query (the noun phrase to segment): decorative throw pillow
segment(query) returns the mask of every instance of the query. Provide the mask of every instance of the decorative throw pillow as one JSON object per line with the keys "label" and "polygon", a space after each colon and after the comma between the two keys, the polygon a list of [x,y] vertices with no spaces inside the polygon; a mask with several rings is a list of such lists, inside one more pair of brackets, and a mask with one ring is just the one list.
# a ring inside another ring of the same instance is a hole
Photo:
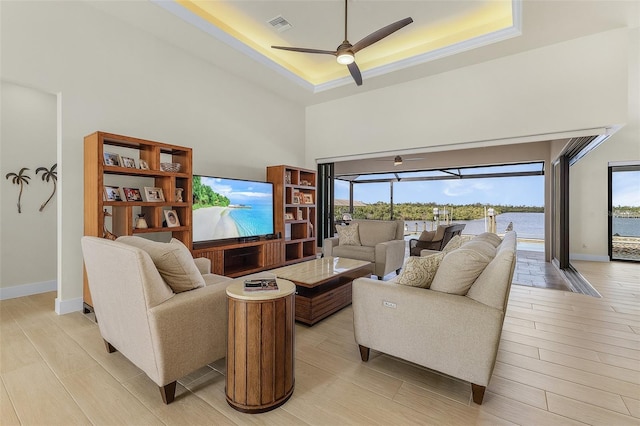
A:
{"label": "decorative throw pillow", "polygon": [[474,282],[493,258],[485,255],[473,250],[465,249],[461,247],[445,255],[438,269],[431,285],[431,289],[435,291],[439,291],[452,294],[465,295]]}
{"label": "decorative throw pillow", "polygon": [[400,274],[395,281],[397,284],[423,288],[429,288],[433,280],[437,270],[444,256],[443,252],[423,257],[413,256],[407,258]]}
{"label": "decorative throw pillow", "polygon": [[423,231],[419,237],[418,240],[420,241],[427,242],[431,242],[436,233],[436,231]]}
{"label": "decorative throw pillow", "polygon": [[361,246],[361,243],[358,230],[358,223],[351,223],[350,225],[344,226],[337,226],[336,228],[339,238],[339,245],[352,245]]}
{"label": "decorative throw pillow", "polygon": [[117,239],[117,241],[142,249],[148,253],[162,277],[175,293],[178,293],[205,286],[205,282],[196,265],[188,248],[180,241],[174,238],[170,243],[155,242],[144,238],[133,236],[122,236]]}

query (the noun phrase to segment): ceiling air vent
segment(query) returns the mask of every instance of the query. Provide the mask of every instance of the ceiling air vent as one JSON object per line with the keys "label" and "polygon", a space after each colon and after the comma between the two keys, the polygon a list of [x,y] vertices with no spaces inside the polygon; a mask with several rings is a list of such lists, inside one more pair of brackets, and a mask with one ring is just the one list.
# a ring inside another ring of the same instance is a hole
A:
{"label": "ceiling air vent", "polygon": [[267,21],[269,25],[270,25],[279,32],[283,32],[292,28],[292,25],[284,18],[280,15]]}

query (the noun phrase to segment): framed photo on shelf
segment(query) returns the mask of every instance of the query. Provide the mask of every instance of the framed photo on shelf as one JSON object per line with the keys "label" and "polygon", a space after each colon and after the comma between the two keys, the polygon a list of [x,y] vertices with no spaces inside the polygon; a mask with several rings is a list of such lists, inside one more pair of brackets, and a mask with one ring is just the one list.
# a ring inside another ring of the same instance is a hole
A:
{"label": "framed photo on shelf", "polygon": [[142,170],[149,170],[149,166],[147,162],[147,161],[140,159],[139,162],[139,168]]}
{"label": "framed photo on shelf", "polygon": [[121,166],[127,168],[136,168],[135,160],[133,158],[121,156],[120,158],[121,162]]}
{"label": "framed photo on shelf", "polygon": [[285,220],[294,220],[294,218],[293,214],[289,213],[285,213],[284,216]]}
{"label": "framed photo on shelf", "polygon": [[123,187],[122,189],[124,194],[125,200],[128,201],[132,202],[137,201],[143,201],[141,193],[139,189],[137,188],[131,188]]}
{"label": "framed photo on shelf", "polygon": [[285,184],[291,184],[291,171],[285,171]]}
{"label": "framed photo on shelf", "polygon": [[117,186],[111,186],[105,185],[104,188],[104,200],[107,201],[122,201],[122,196],[121,198],[119,187]]}
{"label": "framed photo on shelf", "polygon": [[179,220],[177,213],[175,210],[164,210],[164,214],[166,221],[167,227],[177,227],[181,226]]}
{"label": "framed photo on shelf", "polygon": [[298,195],[293,195],[292,199],[292,203],[295,204],[299,204],[301,203],[301,199],[300,198]]}
{"label": "framed photo on shelf", "polygon": [[150,202],[164,202],[165,200],[162,188],[156,187],[144,187],[144,193],[145,201]]}
{"label": "framed photo on shelf", "polygon": [[309,193],[310,194],[305,193],[304,195],[303,193],[303,200],[304,204],[312,204],[314,203],[313,199],[313,195]]}
{"label": "framed photo on shelf", "polygon": [[303,215],[302,209],[297,209],[297,220],[304,220]]}
{"label": "framed photo on shelf", "polygon": [[121,164],[120,157],[119,155],[114,153],[105,152],[104,151],[103,156],[104,165],[111,166],[120,166]]}

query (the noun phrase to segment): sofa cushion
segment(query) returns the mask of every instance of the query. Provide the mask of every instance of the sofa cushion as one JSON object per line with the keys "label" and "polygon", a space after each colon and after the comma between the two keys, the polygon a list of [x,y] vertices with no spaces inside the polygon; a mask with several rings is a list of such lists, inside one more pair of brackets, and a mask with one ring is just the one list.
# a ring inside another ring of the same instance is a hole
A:
{"label": "sofa cushion", "polygon": [[470,249],[465,249],[461,247],[445,255],[438,269],[431,285],[431,290],[454,294],[465,295],[476,279],[482,272],[492,259],[491,257]]}
{"label": "sofa cushion", "polygon": [[418,240],[420,241],[427,242],[431,242],[436,233],[436,231],[423,231],[419,237]]}
{"label": "sofa cushion", "polygon": [[335,257],[343,257],[353,259],[366,261],[371,262],[375,262],[375,248],[366,246],[347,246],[339,245],[334,247],[331,254]]}
{"label": "sofa cushion", "polygon": [[356,223],[359,225],[359,233],[361,244],[364,246],[374,246],[379,243],[394,240],[396,235],[397,221],[368,220],[364,220]]}
{"label": "sofa cushion", "polygon": [[178,293],[205,286],[205,282],[196,265],[188,248],[180,241],[176,239],[172,239],[170,243],[155,242],[144,238],[133,236],[121,236],[116,241],[140,248],[148,253],[162,277],[175,293]]}
{"label": "sofa cushion", "polygon": [[445,246],[442,251],[445,255],[446,254],[460,247],[471,239],[471,236],[467,235],[463,236],[459,235],[454,235],[451,239]]}
{"label": "sofa cushion", "polygon": [[474,236],[474,240],[482,241],[486,241],[490,243],[495,247],[496,247],[501,244],[502,240],[497,234],[488,232],[487,232],[479,234],[475,238]]}
{"label": "sofa cushion", "polygon": [[337,226],[336,228],[339,238],[339,245],[343,245],[360,246],[361,244],[359,233],[359,227],[358,223],[354,223],[344,226]]}
{"label": "sofa cushion", "polygon": [[403,266],[402,271],[395,281],[397,284],[423,288],[429,288],[444,255],[443,253],[439,253],[422,257],[412,256],[408,257]]}
{"label": "sofa cushion", "polygon": [[497,309],[503,310],[508,296],[504,288],[510,284],[508,282],[512,276],[513,262],[515,254],[515,250],[500,250],[496,256],[482,272],[471,287],[466,296],[472,299]]}

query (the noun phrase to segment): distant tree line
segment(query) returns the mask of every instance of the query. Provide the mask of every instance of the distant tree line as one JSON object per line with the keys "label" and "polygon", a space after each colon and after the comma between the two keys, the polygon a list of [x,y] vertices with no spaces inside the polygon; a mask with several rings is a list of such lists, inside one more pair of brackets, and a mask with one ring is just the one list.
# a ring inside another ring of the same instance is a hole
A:
{"label": "distant tree line", "polygon": [[614,217],[621,217],[640,218],[640,206],[615,206],[612,213]]}
{"label": "distant tree line", "polygon": [[214,191],[208,186],[201,183],[201,176],[193,176],[193,208],[195,209],[204,207],[219,206],[227,207],[230,203],[229,198]]}
{"label": "distant tree line", "polygon": [[[441,215],[445,214],[450,215],[453,220],[471,220],[483,218],[485,215],[485,208],[493,207],[495,215],[511,212],[528,213],[540,213],[544,212],[544,207],[533,206],[495,205],[488,205],[479,203],[462,205],[445,205],[433,203],[401,203],[393,205],[393,211],[394,219],[403,220],[433,220],[433,209],[437,207]],[[370,205],[355,207],[352,216],[355,219],[391,219],[391,209],[389,203],[379,202]],[[335,218],[340,219],[343,213],[348,212],[348,207],[336,207],[335,212]],[[440,219],[444,219],[443,215]]]}

